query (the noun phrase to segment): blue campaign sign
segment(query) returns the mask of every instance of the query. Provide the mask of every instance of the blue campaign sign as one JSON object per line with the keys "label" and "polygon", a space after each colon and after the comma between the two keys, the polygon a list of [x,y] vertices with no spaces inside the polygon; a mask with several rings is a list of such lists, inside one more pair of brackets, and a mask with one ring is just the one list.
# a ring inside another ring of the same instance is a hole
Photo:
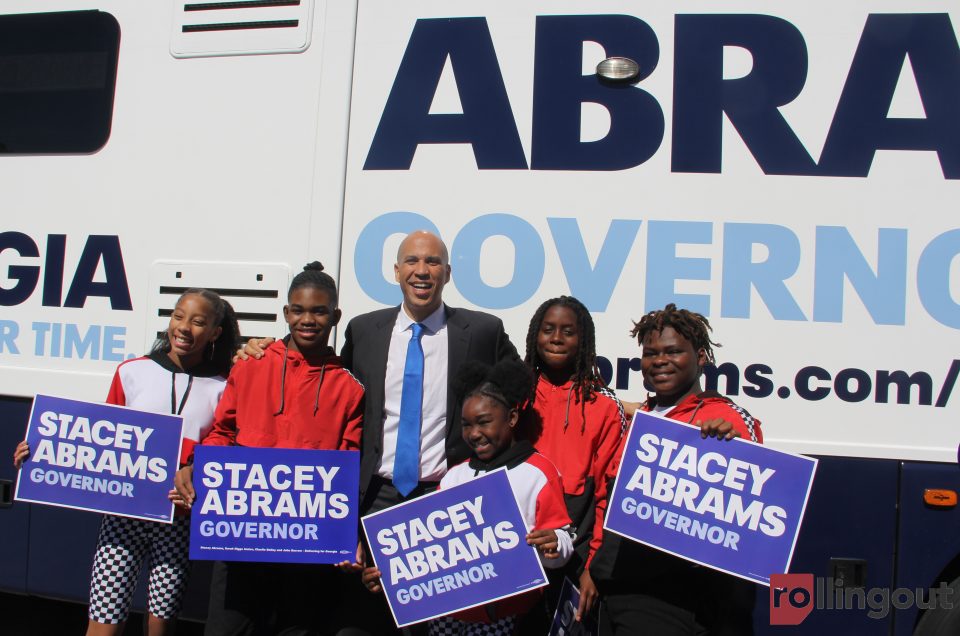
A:
{"label": "blue campaign sign", "polygon": [[699,428],[638,411],[630,431],[609,505],[604,529],[695,562],[768,586],[770,574],[787,572],[814,477],[817,460],[776,450],[738,439],[727,442],[713,438],[701,439]]}
{"label": "blue campaign sign", "polygon": [[597,632],[597,626],[592,612],[583,617],[582,621],[575,620],[580,600],[580,592],[570,580],[565,577],[561,589],[557,606],[548,636],[595,636]]}
{"label": "blue campaign sign", "polygon": [[527,530],[504,468],[480,476],[470,482],[431,494],[364,517],[362,521],[375,563],[381,573],[381,581],[397,626],[401,627],[491,602],[547,585],[545,573],[534,548],[525,544]]}
{"label": "blue campaign sign", "polygon": [[173,505],[167,498],[178,464],[182,433],[182,417],[145,412],[118,406],[37,395],[34,400],[26,437],[32,453],[21,469],[15,496],[17,500],[112,514],[168,523],[172,521]]}
{"label": "blue campaign sign", "polygon": [[194,452],[193,484],[196,492],[191,518],[190,559],[206,560],[305,563],[337,563],[355,558],[358,538],[359,452],[352,451],[205,446],[196,446]]}

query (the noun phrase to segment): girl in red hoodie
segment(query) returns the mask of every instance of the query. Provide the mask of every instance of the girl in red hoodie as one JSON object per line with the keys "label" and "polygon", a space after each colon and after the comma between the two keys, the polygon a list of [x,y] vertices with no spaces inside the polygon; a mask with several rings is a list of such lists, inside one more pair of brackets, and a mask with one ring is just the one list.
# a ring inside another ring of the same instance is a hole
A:
{"label": "girl in red hoodie", "polygon": [[[528,330],[525,362],[536,374],[531,408],[523,432],[538,451],[556,465],[561,475],[565,503],[575,531],[575,554],[562,572],[552,573],[544,616],[531,615],[527,621],[548,620],[565,576],[578,580],[583,574],[595,517],[595,492],[616,452],[626,423],[622,406],[612,391],[607,388],[596,365],[595,328],[589,311],[577,298],[562,296],[545,301],[531,318]],[[531,632],[535,627],[530,623],[525,626]]]}
{"label": "girl in red hoodie", "polygon": [[[240,360],[233,368],[216,412],[213,429],[202,443],[206,445],[338,450],[359,450],[364,396],[363,386],[344,368],[328,342],[330,331],[341,319],[335,283],[318,262],[312,262],[292,280],[283,313],[290,331],[287,337],[270,345],[261,359]],[[333,566],[218,562],[214,566],[206,634],[272,633],[286,630],[311,630],[326,619],[318,614],[318,589],[335,590],[340,584]],[[190,505],[196,496],[192,487],[192,465],[178,472],[177,489],[183,505]]]}

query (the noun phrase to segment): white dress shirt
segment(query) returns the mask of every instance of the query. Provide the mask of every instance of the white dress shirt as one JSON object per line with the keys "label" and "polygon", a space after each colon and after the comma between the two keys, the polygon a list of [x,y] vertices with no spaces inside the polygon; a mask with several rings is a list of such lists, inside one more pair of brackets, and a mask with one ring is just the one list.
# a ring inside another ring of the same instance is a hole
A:
{"label": "white dress shirt", "polygon": [[[421,412],[421,423],[419,481],[439,481],[446,471],[446,456],[445,452],[448,376],[448,344],[445,307],[441,306],[421,323],[424,327],[421,339],[424,358],[423,400]],[[384,410],[382,454],[376,473],[386,479],[392,479],[396,450],[405,362],[413,321],[401,307],[391,337],[388,354],[384,390]]]}

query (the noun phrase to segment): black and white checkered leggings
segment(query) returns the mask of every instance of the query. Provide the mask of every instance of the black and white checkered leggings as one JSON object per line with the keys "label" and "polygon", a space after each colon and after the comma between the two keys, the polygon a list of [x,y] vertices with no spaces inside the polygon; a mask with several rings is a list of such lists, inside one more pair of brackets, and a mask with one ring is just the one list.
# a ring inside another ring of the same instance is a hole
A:
{"label": "black and white checkered leggings", "polygon": [[428,625],[429,636],[511,636],[515,632],[518,617],[512,616],[501,619],[491,624],[464,622],[448,616],[444,616],[430,621]]}
{"label": "black and white checkered leggings", "polygon": [[106,515],[101,525],[93,567],[90,594],[89,618],[100,623],[115,624],[127,620],[139,573],[145,557],[148,559],[149,576],[148,593],[148,610],[150,614],[165,619],[175,618],[180,609],[189,571],[189,517],[175,517],[173,524],[168,524],[110,515]]}

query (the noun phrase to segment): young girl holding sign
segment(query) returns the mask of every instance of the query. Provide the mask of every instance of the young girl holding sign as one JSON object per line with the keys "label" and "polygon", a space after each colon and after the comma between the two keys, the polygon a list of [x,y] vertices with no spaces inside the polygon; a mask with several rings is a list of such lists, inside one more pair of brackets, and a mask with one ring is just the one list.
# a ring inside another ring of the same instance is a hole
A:
{"label": "young girl holding sign", "polygon": [[[440,489],[450,488],[468,481],[483,473],[505,467],[528,529],[527,544],[535,546],[546,568],[560,568],[567,562],[574,550],[559,475],[555,466],[528,442],[515,440],[515,431],[521,412],[532,388],[532,378],[528,368],[518,361],[504,361],[492,367],[479,363],[468,363],[461,368],[451,388],[462,400],[462,436],[473,452],[469,460],[450,469],[441,480]],[[519,618],[537,602],[539,590],[529,592],[430,621],[429,631],[432,636],[493,636],[513,634]],[[380,591],[378,568],[366,568],[363,573],[364,584],[373,592]]]}
{"label": "young girl holding sign", "polygon": [[532,613],[526,631],[544,631],[555,607],[564,575],[576,580],[582,579],[595,517],[595,491],[618,448],[626,423],[623,408],[613,392],[607,388],[596,365],[595,328],[589,311],[577,298],[562,296],[543,302],[530,320],[527,337],[525,361],[535,373],[536,384],[532,396],[532,407],[520,433],[558,468],[561,475],[565,503],[576,537],[574,541],[575,552],[570,562],[558,576],[551,573],[551,589],[545,611],[539,616]]}
{"label": "young girl holding sign", "polygon": [[[180,462],[184,464],[194,445],[211,429],[215,408],[224,390],[239,332],[232,307],[211,290],[190,288],[180,296],[171,315],[167,330],[160,336],[148,355],[121,363],[116,370],[106,402],[152,412],[178,414],[183,417],[183,440]],[[179,611],[188,576],[189,517],[178,515],[171,524],[107,515],[101,525],[91,580],[88,635],[120,635],[127,619],[140,569],[146,557],[149,569],[147,631],[150,636],[159,636],[173,631],[173,621]],[[18,467],[30,452],[25,440],[17,448],[15,463]]]}
{"label": "young girl holding sign", "polygon": [[[341,317],[336,286],[319,262],[312,262],[292,280],[283,312],[290,334],[284,339],[271,343],[262,359],[239,360],[231,373],[212,428],[203,445],[334,450],[359,450],[364,399],[364,387],[344,368],[328,342],[330,333]],[[217,562],[214,566],[206,634],[313,633],[321,621],[332,630],[333,620],[319,614],[318,598],[333,596],[341,582],[331,566],[276,563]],[[193,504],[192,464],[177,472],[177,502],[185,506]],[[335,601],[324,602],[326,612],[334,613]]]}
{"label": "young girl holding sign", "polygon": [[[645,633],[672,636],[708,634],[748,635],[752,633],[752,612],[756,587],[748,582],[603,531],[602,522],[611,480],[616,475],[619,461],[611,462],[599,497],[589,565],[589,600],[582,591],[580,614],[588,609],[599,589],[615,635]],[[761,424],[744,409],[715,391],[703,391],[701,381],[703,366],[714,363],[713,345],[708,320],[702,315],[668,304],[664,309],[648,313],[636,323],[632,333],[642,348],[641,368],[644,381],[655,390],[640,407],[643,411],[663,413],[668,417],[700,428],[702,437],[728,441],[736,437],[762,443]]]}

